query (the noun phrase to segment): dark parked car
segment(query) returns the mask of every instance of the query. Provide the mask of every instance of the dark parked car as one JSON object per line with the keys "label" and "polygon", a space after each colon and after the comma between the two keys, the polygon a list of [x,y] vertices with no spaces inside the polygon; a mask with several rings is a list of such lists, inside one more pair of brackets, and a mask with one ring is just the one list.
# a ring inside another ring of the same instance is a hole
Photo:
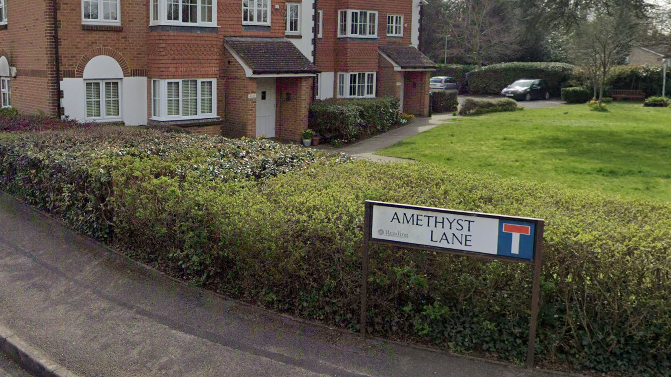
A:
{"label": "dark parked car", "polygon": [[501,95],[510,98],[517,100],[522,100],[529,101],[533,99],[544,99],[546,100],[550,98],[549,87],[545,80],[535,79],[522,79],[516,81],[502,90]]}
{"label": "dark parked car", "polygon": [[456,80],[452,77],[446,76],[437,76],[430,79],[430,88],[437,90],[459,90],[459,85]]}

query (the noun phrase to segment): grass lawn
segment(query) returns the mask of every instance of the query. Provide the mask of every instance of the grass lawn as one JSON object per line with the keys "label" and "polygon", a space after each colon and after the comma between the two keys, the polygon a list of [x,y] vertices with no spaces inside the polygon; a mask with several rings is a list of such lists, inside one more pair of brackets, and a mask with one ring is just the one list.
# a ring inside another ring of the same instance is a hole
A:
{"label": "grass lawn", "polygon": [[529,109],[513,113],[499,113],[458,119],[453,123],[440,126],[381,151],[380,155],[411,159],[477,171],[486,171],[527,180],[559,183],[568,187],[631,196],[671,201],[671,108],[645,108],[640,104],[614,103],[609,105],[610,112],[604,113],[591,111],[584,105],[571,105],[540,109]]}

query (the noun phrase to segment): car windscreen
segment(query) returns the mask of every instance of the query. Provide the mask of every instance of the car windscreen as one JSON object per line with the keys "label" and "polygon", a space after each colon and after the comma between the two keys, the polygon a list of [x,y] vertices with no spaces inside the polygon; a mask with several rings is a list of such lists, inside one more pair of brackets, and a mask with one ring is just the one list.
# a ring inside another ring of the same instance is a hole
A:
{"label": "car windscreen", "polygon": [[516,87],[530,87],[534,82],[534,80],[520,80],[516,81],[512,84],[509,86]]}
{"label": "car windscreen", "polygon": [[442,82],[442,78],[431,78],[430,81],[430,83],[440,83]]}

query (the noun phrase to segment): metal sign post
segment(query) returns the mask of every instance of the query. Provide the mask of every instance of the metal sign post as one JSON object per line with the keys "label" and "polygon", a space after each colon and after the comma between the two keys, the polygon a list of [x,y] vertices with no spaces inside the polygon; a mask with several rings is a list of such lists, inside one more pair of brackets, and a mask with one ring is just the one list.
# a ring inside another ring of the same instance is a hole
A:
{"label": "metal sign post", "polygon": [[367,285],[369,273],[369,246],[371,242],[412,249],[435,251],[490,260],[529,264],[534,266],[531,298],[531,312],[527,358],[527,367],[533,367],[534,361],[538,314],[540,301],[540,283],[542,263],[544,221],[539,219],[516,217],[396,204],[370,201],[365,201],[364,236],[362,250],[362,266],[360,332],[364,338],[367,334]]}

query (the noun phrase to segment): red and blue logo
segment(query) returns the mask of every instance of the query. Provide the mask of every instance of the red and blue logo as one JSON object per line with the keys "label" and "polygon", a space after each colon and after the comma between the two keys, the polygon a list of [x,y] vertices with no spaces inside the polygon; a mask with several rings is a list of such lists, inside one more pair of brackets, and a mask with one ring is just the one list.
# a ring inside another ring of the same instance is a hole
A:
{"label": "red and blue logo", "polygon": [[529,260],[533,260],[535,227],[534,223],[523,222],[500,219],[499,224],[497,255]]}

